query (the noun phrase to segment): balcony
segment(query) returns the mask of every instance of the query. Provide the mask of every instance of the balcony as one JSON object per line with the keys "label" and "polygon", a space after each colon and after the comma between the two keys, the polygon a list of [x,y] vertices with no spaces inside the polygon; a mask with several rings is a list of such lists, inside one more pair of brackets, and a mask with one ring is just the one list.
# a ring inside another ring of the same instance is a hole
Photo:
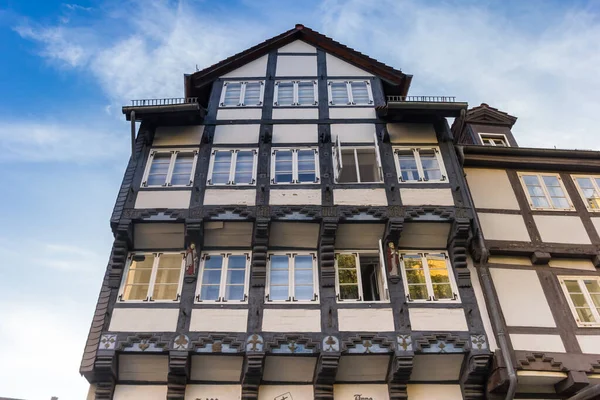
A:
{"label": "balcony", "polygon": [[433,113],[446,117],[456,117],[460,115],[461,110],[466,110],[469,105],[465,102],[456,101],[456,97],[452,96],[407,96],[391,95],[387,97],[385,105],[377,107],[377,112],[380,117],[391,117],[396,115]]}
{"label": "balcony", "polygon": [[139,121],[149,117],[161,117],[161,119],[173,119],[177,120],[182,118],[185,120],[193,119],[192,120],[202,119],[207,111],[199,104],[197,97],[187,97],[185,98],[164,98],[131,100],[131,105],[122,107],[122,112],[126,115],[126,119],[130,121],[132,117]]}

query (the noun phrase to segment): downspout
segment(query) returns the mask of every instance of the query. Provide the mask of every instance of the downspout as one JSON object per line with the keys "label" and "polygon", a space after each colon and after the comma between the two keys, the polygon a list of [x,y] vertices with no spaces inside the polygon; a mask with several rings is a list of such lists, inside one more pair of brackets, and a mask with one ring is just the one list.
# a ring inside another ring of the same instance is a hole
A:
{"label": "downspout", "polygon": [[587,387],[583,389],[578,393],[568,399],[569,400],[592,400],[600,398],[600,384],[595,384],[597,385],[592,385]]}
{"label": "downspout", "polygon": [[[483,289],[486,298],[490,300],[487,303],[490,313],[489,313],[497,335],[498,342],[508,375],[509,385],[506,395],[505,400],[513,400],[517,387],[517,378],[508,344],[506,335],[500,315],[501,311],[498,306],[499,302],[493,289],[492,282],[487,264],[489,256],[489,252],[486,247],[478,217],[470,191],[469,189],[465,190],[468,205],[473,211],[473,218],[476,234],[477,243],[481,252],[479,264],[480,275]],[[464,163],[464,154],[462,150],[462,146],[457,146],[457,152],[460,157],[461,168]],[[463,173],[459,175],[464,187],[468,188],[466,180]]]}
{"label": "downspout", "polygon": [[135,126],[135,112],[133,109],[130,114],[131,128],[131,150],[132,154],[131,156],[134,161],[136,160],[135,145],[135,139],[136,135]]}

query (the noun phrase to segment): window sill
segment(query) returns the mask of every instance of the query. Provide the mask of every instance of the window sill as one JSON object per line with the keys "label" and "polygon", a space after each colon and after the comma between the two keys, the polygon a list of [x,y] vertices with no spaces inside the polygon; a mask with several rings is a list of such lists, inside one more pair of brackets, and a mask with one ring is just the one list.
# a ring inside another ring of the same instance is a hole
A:
{"label": "window sill", "polygon": [[574,208],[559,208],[561,209],[555,208],[538,208],[532,207],[530,204],[530,210],[533,211],[540,211],[559,212],[574,212],[577,210]]}

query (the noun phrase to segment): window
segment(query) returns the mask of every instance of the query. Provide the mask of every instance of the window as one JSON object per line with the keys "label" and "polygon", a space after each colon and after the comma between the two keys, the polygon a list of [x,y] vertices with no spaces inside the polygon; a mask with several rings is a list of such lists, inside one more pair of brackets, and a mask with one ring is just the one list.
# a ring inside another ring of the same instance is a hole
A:
{"label": "window", "polygon": [[481,133],[480,136],[483,145],[489,146],[510,147],[507,140],[505,135],[503,134],[487,134]]}
{"label": "window", "polygon": [[300,148],[298,149],[276,149],[272,150],[271,172],[271,182],[274,184],[284,184],[319,183],[318,158],[318,150],[309,148]]}
{"label": "window", "polygon": [[399,181],[402,182],[443,182],[447,180],[446,172],[444,168],[443,162],[439,148],[435,147],[427,148],[407,148],[399,147],[394,149],[395,158]]}
{"label": "window", "polygon": [[220,105],[222,107],[261,106],[262,104],[264,93],[264,81],[250,81],[238,82],[228,81],[223,83],[223,89],[221,94]]}
{"label": "window", "polygon": [[558,276],[559,280],[567,298],[569,305],[579,327],[580,326],[600,326],[600,277],[587,277],[565,276]]}
{"label": "window", "polygon": [[379,252],[359,251],[352,251],[336,252],[335,266],[336,268],[336,292],[338,301],[356,301],[360,302],[369,301],[389,301],[389,294],[381,241],[379,241]]}
{"label": "window", "polygon": [[229,252],[227,253],[206,253],[202,254],[199,278],[196,295],[196,302],[221,302],[236,301],[243,302],[247,301],[249,276],[250,254],[242,252]]}
{"label": "window", "polygon": [[267,266],[268,271],[267,276],[266,301],[271,302],[285,301],[288,302],[306,302],[318,300],[318,288],[316,268],[316,253],[295,253],[278,252],[269,254]]}
{"label": "window", "polygon": [[363,81],[328,81],[328,87],[329,101],[330,105],[373,105],[373,99],[370,81],[365,80]]}
{"label": "window", "polygon": [[447,254],[444,252],[435,253],[415,252],[400,252],[400,257],[404,286],[408,301],[454,301],[458,300],[458,292],[454,278],[452,273]]}
{"label": "window", "polygon": [[142,182],[142,187],[152,187],[191,186],[193,183],[193,177],[197,160],[198,150],[152,150],[150,154]]}
{"label": "window", "polygon": [[573,175],[572,178],[576,184],[581,196],[586,204],[586,207],[591,211],[600,211],[600,176],[585,176]]}
{"label": "window", "polygon": [[520,171],[519,175],[523,185],[531,207],[533,209],[572,209],[572,205],[560,178],[559,174],[550,174],[522,173]]}
{"label": "window", "polygon": [[314,106],[318,104],[318,100],[317,81],[275,81],[274,106]]}
{"label": "window", "polygon": [[184,252],[168,253],[133,253],[129,255],[126,269],[119,294],[119,301],[179,301],[180,295],[184,264]]}
{"label": "window", "polygon": [[213,149],[211,156],[207,181],[208,185],[250,185],[255,184],[256,180],[257,154],[257,149]]}
{"label": "window", "polygon": [[377,135],[374,133],[374,142],[373,146],[342,146],[340,139],[338,134],[332,153],[333,155],[335,181],[338,183],[378,183],[383,181],[383,175]]}

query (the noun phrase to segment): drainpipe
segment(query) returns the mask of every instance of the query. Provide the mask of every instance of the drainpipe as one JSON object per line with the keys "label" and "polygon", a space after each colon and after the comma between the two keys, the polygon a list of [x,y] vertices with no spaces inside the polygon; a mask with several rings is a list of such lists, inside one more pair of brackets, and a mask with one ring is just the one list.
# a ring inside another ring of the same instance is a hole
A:
{"label": "drainpipe", "polygon": [[[498,306],[499,302],[493,289],[493,286],[487,262],[489,257],[489,252],[485,245],[478,217],[470,191],[467,189],[465,192],[467,201],[469,206],[473,211],[473,217],[474,225],[476,230],[477,242],[481,252],[481,256],[479,264],[479,274],[481,278],[482,288],[486,298],[490,300],[487,303],[491,320],[494,326],[502,356],[507,370],[509,382],[509,387],[506,394],[505,400],[513,400],[517,387],[517,378],[508,344],[506,335],[500,315],[501,311]],[[458,155],[460,156],[460,160],[461,168],[464,163],[464,154],[462,150],[462,146],[457,146]],[[458,173],[459,177],[462,181],[463,187],[468,188],[464,173]]]}
{"label": "drainpipe", "polygon": [[135,112],[136,111],[132,110],[130,115],[131,127],[131,150],[132,154],[131,156],[134,161],[135,161],[136,157],[135,150],[135,138],[136,134],[135,129]]}
{"label": "drainpipe", "polygon": [[578,393],[568,399],[569,400],[591,400],[600,398],[600,384],[595,384],[597,385],[592,385],[587,387],[583,389]]}

